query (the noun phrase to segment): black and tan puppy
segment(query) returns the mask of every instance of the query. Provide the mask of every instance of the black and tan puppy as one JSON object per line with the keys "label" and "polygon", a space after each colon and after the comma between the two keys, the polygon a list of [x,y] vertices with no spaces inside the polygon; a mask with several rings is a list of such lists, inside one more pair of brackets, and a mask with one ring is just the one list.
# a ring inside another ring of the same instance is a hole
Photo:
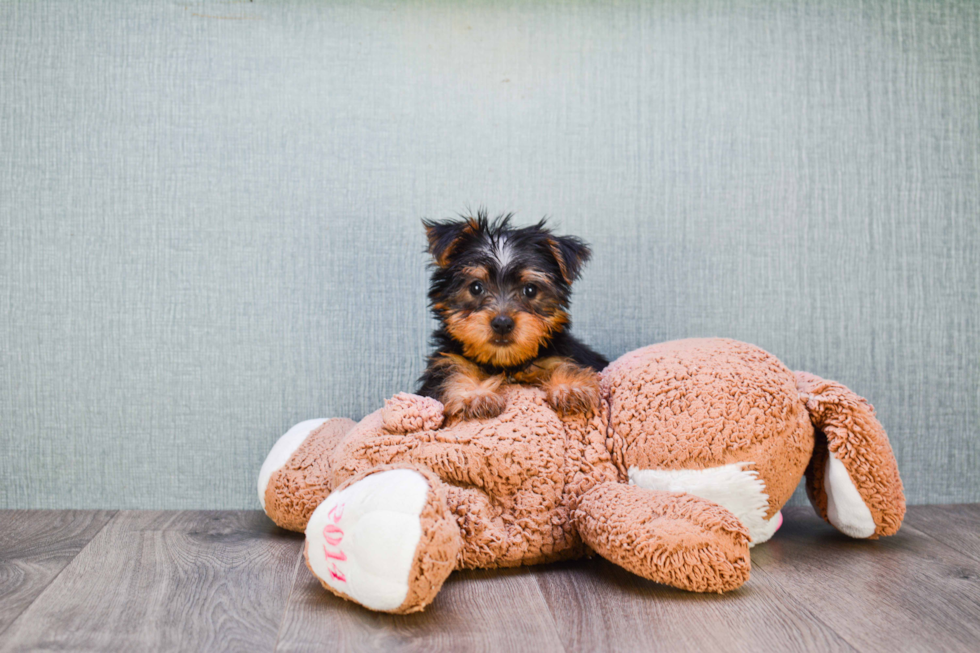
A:
{"label": "black and tan puppy", "polygon": [[578,237],[553,235],[543,222],[519,229],[510,225],[511,215],[499,216],[491,222],[483,210],[474,217],[442,221],[424,221],[433,267],[429,296],[431,308],[441,325],[432,335],[435,349],[420,380],[419,394],[436,398],[444,404],[446,416],[466,419],[494,417],[506,407],[501,387],[509,383],[536,384],[544,389],[550,404],[562,414],[592,411],[600,401],[597,373],[609,362],[571,335],[568,312],[571,287],[592,252]]}

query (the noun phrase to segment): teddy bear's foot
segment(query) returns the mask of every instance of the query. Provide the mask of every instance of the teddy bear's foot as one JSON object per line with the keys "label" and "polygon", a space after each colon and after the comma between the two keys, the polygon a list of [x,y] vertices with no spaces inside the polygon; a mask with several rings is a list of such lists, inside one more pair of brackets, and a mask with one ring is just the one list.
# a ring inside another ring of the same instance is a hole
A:
{"label": "teddy bear's foot", "polygon": [[305,556],[308,566],[324,587],[336,594],[374,610],[399,613],[419,612],[434,599],[445,579],[454,568],[461,543],[458,526],[446,507],[445,486],[430,473],[408,469],[387,469],[354,479],[329,495],[313,513],[306,528]]}
{"label": "teddy bear's foot", "polygon": [[768,541],[783,522],[779,512],[768,519],[769,501],[765,483],[759,476],[751,462],[738,462],[725,465],[700,469],[641,469],[633,466],[628,470],[629,482],[647,489],[668,492],[684,492],[715,503],[732,513],[746,527],[751,539],[749,547]]}

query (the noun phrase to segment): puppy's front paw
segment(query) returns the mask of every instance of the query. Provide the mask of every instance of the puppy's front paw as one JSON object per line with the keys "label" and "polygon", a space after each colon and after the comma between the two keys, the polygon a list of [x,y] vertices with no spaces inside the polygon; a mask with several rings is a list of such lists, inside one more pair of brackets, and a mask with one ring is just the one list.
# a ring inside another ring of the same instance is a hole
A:
{"label": "puppy's front paw", "polygon": [[546,389],[548,403],[562,416],[577,414],[587,414],[597,409],[600,401],[600,392],[597,377],[594,376],[590,378],[556,379],[549,383]]}
{"label": "puppy's front paw", "polygon": [[479,389],[470,393],[463,400],[463,405],[462,414],[465,419],[483,419],[496,417],[501,414],[506,406],[506,400],[504,396],[494,391]]}
{"label": "puppy's front paw", "polygon": [[446,416],[452,418],[475,419],[483,419],[495,417],[502,413],[506,405],[506,398],[499,392],[500,384],[498,379],[487,379],[481,382],[474,382],[468,379],[456,379],[455,382],[447,384],[444,390],[443,402]]}

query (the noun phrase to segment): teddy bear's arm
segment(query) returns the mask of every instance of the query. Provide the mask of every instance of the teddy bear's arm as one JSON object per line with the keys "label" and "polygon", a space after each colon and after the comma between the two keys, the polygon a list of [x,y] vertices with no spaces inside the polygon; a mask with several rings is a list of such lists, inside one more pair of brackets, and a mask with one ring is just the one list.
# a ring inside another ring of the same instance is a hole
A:
{"label": "teddy bear's arm", "polygon": [[367,427],[368,436],[346,440],[330,459],[333,484],[383,465],[406,465],[429,469],[447,482],[459,485],[476,487],[489,492],[509,492],[522,481],[520,458],[507,457],[496,439],[471,439],[446,429],[404,433],[395,433],[385,430],[374,431]]}
{"label": "teddy bear's arm", "polygon": [[[385,433],[383,450],[391,455],[381,462],[370,456],[358,456],[354,458],[386,463],[409,462],[428,468],[450,483],[477,487],[486,491],[505,492],[519,485],[523,475],[514,457],[504,455],[506,447],[495,439],[488,440],[473,436],[465,423],[454,428],[433,432],[443,425],[442,404],[434,399],[407,393],[400,393],[385,402],[381,415]],[[373,441],[366,444],[370,449],[379,449]]]}
{"label": "teddy bear's arm", "polygon": [[521,458],[507,457],[504,452],[488,448],[483,441],[470,442],[448,441],[441,439],[419,444],[408,451],[402,460],[422,466],[432,471],[445,481],[457,485],[474,487],[493,494],[507,494],[519,487],[527,475],[527,470],[520,465]]}
{"label": "teddy bear's arm", "polygon": [[605,558],[634,573],[654,581],[687,590],[701,592],[722,592],[738,588],[749,578],[750,566],[748,532],[734,515],[719,505],[689,494],[656,491],[616,482],[605,482],[591,489],[583,497],[573,517],[584,542]]}
{"label": "teddy bear's arm", "polygon": [[444,408],[441,402],[433,398],[402,392],[386,400],[382,412],[382,423],[385,431],[395,434],[405,434],[441,428],[444,420]]}

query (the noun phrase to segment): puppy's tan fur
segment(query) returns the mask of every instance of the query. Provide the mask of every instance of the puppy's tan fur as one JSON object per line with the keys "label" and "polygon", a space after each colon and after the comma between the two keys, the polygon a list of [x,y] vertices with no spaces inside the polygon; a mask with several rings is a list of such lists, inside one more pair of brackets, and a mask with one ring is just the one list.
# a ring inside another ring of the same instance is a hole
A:
{"label": "puppy's tan fur", "polygon": [[581,413],[590,414],[597,408],[600,398],[598,375],[590,369],[581,367],[568,358],[550,357],[537,360],[525,369],[509,378],[502,375],[487,375],[476,365],[464,357],[445,353],[439,364],[446,367],[449,373],[442,386],[443,400],[446,415],[452,418],[472,419],[497,417],[507,405],[502,390],[508,383],[535,385],[546,391],[547,402],[561,415]]}

